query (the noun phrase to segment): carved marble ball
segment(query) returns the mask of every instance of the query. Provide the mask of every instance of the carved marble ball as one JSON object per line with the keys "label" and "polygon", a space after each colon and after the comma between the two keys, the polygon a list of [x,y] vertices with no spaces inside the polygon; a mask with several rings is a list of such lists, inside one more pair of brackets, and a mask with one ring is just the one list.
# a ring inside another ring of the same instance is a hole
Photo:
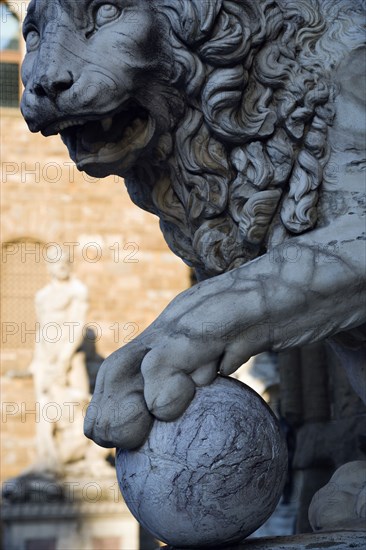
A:
{"label": "carved marble ball", "polygon": [[275,417],[264,401],[249,387],[236,380],[219,376],[211,385],[199,388],[187,411],[178,420],[171,422],[155,421],[149,437],[139,449],[132,451],[119,450],[117,456],[117,475],[122,493],[129,509],[142,526],[160,540],[175,547],[194,547],[219,546],[240,541],[258,528],[272,513],[280,497],[285,479],[287,464],[286,446]]}

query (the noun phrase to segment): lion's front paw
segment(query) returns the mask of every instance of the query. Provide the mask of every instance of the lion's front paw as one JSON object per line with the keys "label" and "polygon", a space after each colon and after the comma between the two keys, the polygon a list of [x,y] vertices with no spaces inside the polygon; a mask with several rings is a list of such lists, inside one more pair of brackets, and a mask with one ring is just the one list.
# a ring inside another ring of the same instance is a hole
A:
{"label": "lion's front paw", "polygon": [[153,419],[147,408],[143,395],[143,380],[140,370],[142,359],[148,351],[131,343],[123,348],[118,350],[106,359],[102,365],[98,374],[95,391],[85,417],[84,428],[85,435],[102,447],[118,447],[129,449],[139,446],[147,436],[152,425]]}
{"label": "lion's front paw", "polygon": [[169,421],[179,417],[186,409],[194,396],[196,386],[208,384],[217,376],[217,361],[199,363],[194,348],[186,338],[169,339],[155,336],[153,339],[142,336],[114,353],[103,364],[98,375],[95,392],[86,414],[84,430],[87,436],[103,447],[117,447],[125,449],[132,449],[140,446],[145,440],[151,428],[154,417],[165,421]]}

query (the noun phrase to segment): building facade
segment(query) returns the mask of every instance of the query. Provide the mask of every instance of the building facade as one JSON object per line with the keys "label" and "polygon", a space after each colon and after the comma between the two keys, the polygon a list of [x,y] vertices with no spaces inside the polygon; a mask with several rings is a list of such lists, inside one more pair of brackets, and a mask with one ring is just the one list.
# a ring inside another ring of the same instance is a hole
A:
{"label": "building facade", "polygon": [[[24,53],[20,27],[26,12],[28,1],[0,2],[1,18],[1,84],[0,89],[1,131],[1,277],[1,326],[2,332],[1,361],[2,417],[1,482],[18,475],[35,460],[35,423],[37,419],[33,381],[28,368],[32,359],[36,335],[34,304],[35,293],[49,281],[47,267],[58,258],[63,249],[69,252],[74,275],[87,286],[90,303],[85,331],[85,338],[92,338],[98,355],[104,357],[133,339],[154,320],[174,296],[189,286],[190,270],[170,252],[159,230],[158,219],[133,205],[120,178],[114,177],[98,180],[77,171],[59,137],[46,138],[30,133],[19,111],[20,82],[19,67]],[[60,327],[67,331],[73,327]]]}

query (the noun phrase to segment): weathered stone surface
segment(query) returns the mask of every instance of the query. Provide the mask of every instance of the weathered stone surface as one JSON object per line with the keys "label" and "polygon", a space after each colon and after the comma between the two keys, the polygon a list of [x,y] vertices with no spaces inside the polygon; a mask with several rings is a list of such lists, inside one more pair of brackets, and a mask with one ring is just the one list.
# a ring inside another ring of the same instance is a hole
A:
{"label": "weathered stone surface", "polygon": [[119,451],[117,458],[117,475],[125,501],[137,520],[158,539],[173,544],[203,547],[238,541],[257,529],[272,512],[279,500],[285,479],[287,465],[286,446],[275,417],[262,399],[251,389],[238,381],[227,378],[219,377],[209,386],[200,388],[186,412],[178,420],[169,423],[156,421],[144,446],[135,451]]}
{"label": "weathered stone surface", "polygon": [[[31,130],[46,135],[60,134],[78,168],[93,176],[124,175],[131,199],[143,208],[159,216],[165,238],[174,252],[196,269],[201,283],[176,298],[143,334],[111,356],[100,370],[93,403],[100,412],[97,418],[86,416],[85,433],[101,445],[133,449],[143,444],[155,420],[172,421],[185,412],[197,389],[212,382],[219,372],[229,375],[251,356],[269,349],[278,351],[332,337],[355,390],[365,400],[365,250],[363,178],[365,126],[362,101],[365,86],[359,68],[364,66],[364,1],[327,2],[300,0],[296,3],[241,0],[235,2],[159,0],[153,3],[105,4],[90,12],[83,3],[72,9],[69,2],[58,1],[62,17],[56,23],[47,10],[29,11],[25,29],[28,53],[23,66],[24,93],[21,108]],[[53,33],[42,32],[51,24]]]}
{"label": "weathered stone surface", "polygon": [[[364,550],[365,547],[366,533],[362,532],[347,530],[343,531],[329,532],[309,534],[304,534],[293,536],[268,538],[264,538],[253,540],[248,540],[241,544],[226,547],[226,550],[324,550],[346,550],[357,549]],[[177,548],[165,547],[165,550],[182,550]],[[217,550],[213,546],[210,550]],[[193,550],[200,550],[198,548]]]}

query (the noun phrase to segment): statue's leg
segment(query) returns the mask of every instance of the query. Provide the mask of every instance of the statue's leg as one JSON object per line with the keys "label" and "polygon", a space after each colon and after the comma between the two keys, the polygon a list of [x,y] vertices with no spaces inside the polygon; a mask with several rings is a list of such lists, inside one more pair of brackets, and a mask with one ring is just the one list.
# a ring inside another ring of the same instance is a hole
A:
{"label": "statue's leg", "polygon": [[44,467],[45,470],[53,471],[58,469],[60,462],[60,457],[58,453],[56,435],[57,426],[53,419],[48,414],[49,407],[47,406],[54,400],[51,395],[43,392],[38,397],[40,414],[36,421],[36,449],[38,458],[37,462],[40,468]]}

